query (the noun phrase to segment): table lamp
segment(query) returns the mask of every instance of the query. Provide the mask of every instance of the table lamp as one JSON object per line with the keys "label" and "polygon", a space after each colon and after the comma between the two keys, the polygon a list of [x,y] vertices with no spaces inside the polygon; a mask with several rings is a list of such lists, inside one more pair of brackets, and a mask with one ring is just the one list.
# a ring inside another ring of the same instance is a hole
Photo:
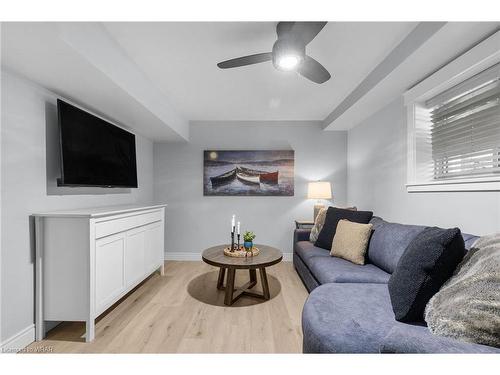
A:
{"label": "table lamp", "polygon": [[327,200],[332,199],[331,186],[330,182],[318,181],[314,182],[308,182],[308,193],[307,195],[308,199],[317,199],[318,201],[314,206],[314,221],[320,209],[326,207],[321,202],[321,200]]}

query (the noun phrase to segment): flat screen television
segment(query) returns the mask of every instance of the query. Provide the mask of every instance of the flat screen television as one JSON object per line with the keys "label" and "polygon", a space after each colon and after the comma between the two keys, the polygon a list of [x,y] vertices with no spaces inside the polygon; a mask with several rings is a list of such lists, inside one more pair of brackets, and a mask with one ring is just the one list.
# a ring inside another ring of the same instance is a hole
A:
{"label": "flat screen television", "polygon": [[135,135],[83,110],[61,100],[57,100],[57,105],[60,136],[61,162],[61,177],[58,181],[58,186],[74,186],[119,187],[138,188],[136,161]]}

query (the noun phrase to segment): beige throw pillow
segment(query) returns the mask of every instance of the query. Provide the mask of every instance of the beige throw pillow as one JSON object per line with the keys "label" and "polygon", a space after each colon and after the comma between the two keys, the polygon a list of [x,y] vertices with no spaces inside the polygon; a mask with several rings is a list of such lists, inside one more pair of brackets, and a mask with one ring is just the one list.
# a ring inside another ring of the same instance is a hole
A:
{"label": "beige throw pillow", "polygon": [[330,254],[335,257],[339,257],[352,262],[356,264],[363,265],[365,264],[365,256],[373,225],[371,224],[363,224],[347,221],[349,220],[341,219],[338,223],[334,238],[332,242],[332,246]]}
{"label": "beige throw pillow", "polygon": [[[325,220],[328,207],[324,207],[326,208],[321,208],[318,213],[313,226],[310,233],[310,237],[309,240],[314,243],[317,241],[319,233],[320,233],[323,227]],[[357,209],[355,206],[353,207],[348,207],[344,209],[346,209],[356,211]]]}
{"label": "beige throw pillow", "polygon": [[320,232],[323,227],[325,221],[327,210],[327,208],[321,208],[318,213],[315,220],[314,225],[311,230],[309,240],[314,243],[317,239]]}

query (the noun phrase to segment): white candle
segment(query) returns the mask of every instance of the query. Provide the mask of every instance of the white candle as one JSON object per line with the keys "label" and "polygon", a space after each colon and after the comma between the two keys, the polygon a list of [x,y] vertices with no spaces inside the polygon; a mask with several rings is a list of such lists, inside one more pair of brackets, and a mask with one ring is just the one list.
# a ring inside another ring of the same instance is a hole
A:
{"label": "white candle", "polygon": [[235,227],[235,216],[233,213],[232,217],[231,226],[231,232],[233,232]]}
{"label": "white candle", "polygon": [[238,220],[237,227],[237,233],[239,236],[240,232],[240,223]]}

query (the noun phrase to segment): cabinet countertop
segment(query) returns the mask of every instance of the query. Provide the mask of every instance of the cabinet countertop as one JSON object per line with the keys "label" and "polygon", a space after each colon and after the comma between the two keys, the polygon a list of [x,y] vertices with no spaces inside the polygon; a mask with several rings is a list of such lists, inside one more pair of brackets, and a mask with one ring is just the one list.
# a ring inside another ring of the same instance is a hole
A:
{"label": "cabinet countertop", "polygon": [[63,210],[46,212],[34,213],[33,216],[40,217],[82,217],[95,218],[125,213],[166,207],[168,204],[132,204],[128,205],[121,205],[109,206],[86,208],[82,208],[67,210]]}

